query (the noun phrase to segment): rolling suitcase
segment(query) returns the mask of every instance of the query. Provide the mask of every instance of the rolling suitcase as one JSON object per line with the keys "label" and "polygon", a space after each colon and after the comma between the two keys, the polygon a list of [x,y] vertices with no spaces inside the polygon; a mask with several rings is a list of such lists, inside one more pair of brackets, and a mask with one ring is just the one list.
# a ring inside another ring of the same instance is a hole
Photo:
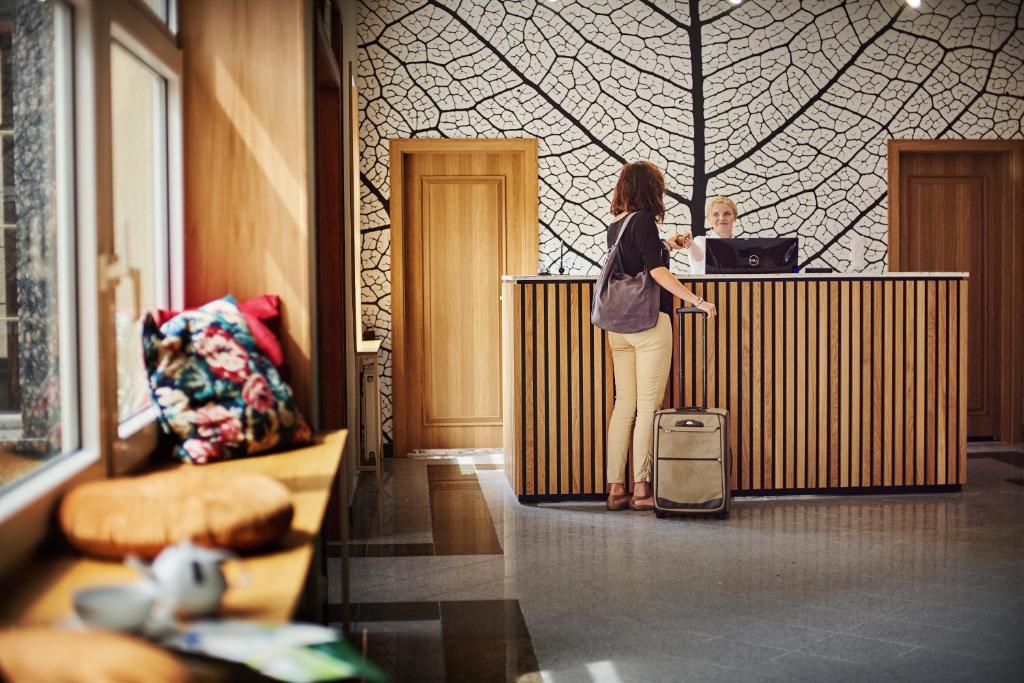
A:
{"label": "rolling suitcase", "polygon": [[[669,513],[727,516],[730,506],[730,457],[727,439],[728,429],[728,412],[723,409],[707,407],[707,354],[705,348],[702,357],[705,367],[702,405],[698,406],[657,411],[654,418],[653,451],[653,474],[654,508],[658,519]],[[682,366],[683,351],[682,336],[683,322],[685,314],[698,314],[703,317],[706,341],[707,317],[699,308],[682,307],[676,310],[679,317],[679,385],[681,390],[683,373]]]}

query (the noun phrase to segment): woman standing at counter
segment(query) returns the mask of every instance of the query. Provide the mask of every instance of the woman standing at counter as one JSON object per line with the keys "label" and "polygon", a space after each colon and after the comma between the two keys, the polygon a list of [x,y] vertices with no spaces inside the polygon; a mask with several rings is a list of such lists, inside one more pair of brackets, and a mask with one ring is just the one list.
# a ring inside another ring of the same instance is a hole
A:
{"label": "woman standing at counter", "polygon": [[[607,436],[607,480],[609,487],[608,510],[652,510],[653,502],[651,457],[653,414],[660,406],[670,370],[672,351],[671,313],[673,295],[693,306],[701,308],[710,317],[716,316],[716,307],[684,287],[670,271],[668,253],[659,236],[657,226],[664,218],[664,178],[659,169],[648,161],[625,164],[622,169],[613,193],[611,211],[615,216],[607,231],[607,242],[609,249],[617,242],[625,217],[634,212],[621,241],[620,250],[622,270],[633,276],[645,269],[660,286],[660,311],[656,325],[650,329],[631,334],[607,333],[612,353],[615,388],[615,401]],[[626,488],[624,477],[631,431],[633,445],[635,486],[632,499]]]}
{"label": "woman standing at counter", "polygon": [[736,205],[730,198],[722,196],[716,196],[709,201],[707,207],[707,215],[712,231],[705,236],[694,237],[689,233],[671,236],[668,241],[670,248],[676,247],[688,249],[690,258],[690,273],[702,275],[706,273],[706,239],[720,238],[725,239],[734,238],[733,230],[735,221],[738,216],[738,210]]}

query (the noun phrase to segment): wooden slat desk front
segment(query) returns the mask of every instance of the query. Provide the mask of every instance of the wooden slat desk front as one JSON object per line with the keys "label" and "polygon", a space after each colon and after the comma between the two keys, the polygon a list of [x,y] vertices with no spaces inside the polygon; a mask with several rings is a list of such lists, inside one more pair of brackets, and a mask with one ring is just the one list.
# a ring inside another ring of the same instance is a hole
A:
{"label": "wooden slat desk front", "polygon": [[[734,495],[948,491],[966,485],[968,278],[967,273],[896,273],[884,274],[691,275],[681,282],[716,305],[720,314],[705,327],[691,315],[683,325],[684,358],[675,349],[664,406],[699,405],[705,372],[701,356],[707,351],[708,405],[730,410],[729,441],[732,457],[731,486]],[[613,363],[605,332],[590,323],[594,278],[577,276],[503,278],[503,389],[505,473],[520,501],[559,500],[604,496],[606,473],[606,430],[614,403]],[[684,370],[682,387],[676,378],[680,360]],[[673,315],[674,346],[680,332]]]}

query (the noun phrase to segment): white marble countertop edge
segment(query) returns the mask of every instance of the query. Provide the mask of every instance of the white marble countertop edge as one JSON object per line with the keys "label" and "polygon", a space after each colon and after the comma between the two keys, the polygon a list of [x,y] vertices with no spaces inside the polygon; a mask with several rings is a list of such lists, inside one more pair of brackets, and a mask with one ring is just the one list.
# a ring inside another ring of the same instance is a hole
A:
{"label": "white marble countertop edge", "polygon": [[[901,272],[876,274],[862,273],[805,273],[759,274],[746,275],[740,274],[705,275],[675,274],[680,281],[707,280],[711,281],[734,280],[835,280],[862,279],[871,280],[888,279],[897,280],[920,279],[969,279],[969,273],[963,272]],[[596,280],[596,275],[559,275],[503,275],[501,279],[505,282],[525,282],[586,281]]]}

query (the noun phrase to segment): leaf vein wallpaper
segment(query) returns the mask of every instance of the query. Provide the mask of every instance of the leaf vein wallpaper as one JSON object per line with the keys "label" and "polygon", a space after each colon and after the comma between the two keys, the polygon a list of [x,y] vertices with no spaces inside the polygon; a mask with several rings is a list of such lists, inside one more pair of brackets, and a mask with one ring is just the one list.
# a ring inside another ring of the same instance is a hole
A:
{"label": "leaf vein wallpaper", "polygon": [[[668,191],[665,232],[684,228],[703,232],[706,198],[729,194],[741,208],[737,227],[742,236],[799,236],[802,264],[876,273],[886,269],[887,191],[886,141],[893,138],[1024,138],[1024,19],[1020,0],[965,2],[926,0],[918,11],[899,0],[748,0],[737,7],[726,1],[607,0],[590,2],[398,1],[363,0],[359,5],[363,296],[363,324],[383,340],[385,433],[391,433],[389,139],[423,137],[534,137],[539,139],[540,263],[555,272],[563,248],[565,272],[595,274],[602,258],[610,189],[623,162],[648,159],[665,171]],[[687,272],[685,256],[676,255],[675,272]]]}

